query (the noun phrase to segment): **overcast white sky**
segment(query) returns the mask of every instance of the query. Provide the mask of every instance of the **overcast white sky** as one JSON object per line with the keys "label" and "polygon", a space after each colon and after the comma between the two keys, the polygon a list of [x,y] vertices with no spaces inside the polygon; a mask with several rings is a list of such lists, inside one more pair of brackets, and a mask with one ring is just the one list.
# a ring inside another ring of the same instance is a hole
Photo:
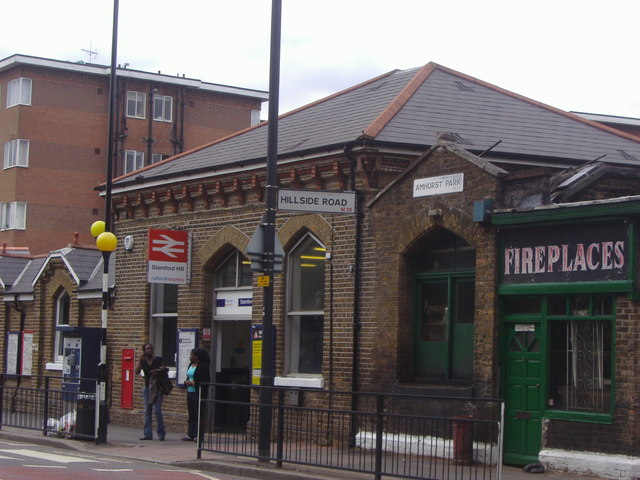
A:
{"label": "overcast white sky", "polygon": [[[640,0],[292,0],[283,0],[280,102],[280,114],[393,69],[421,66],[432,61],[560,109],[640,118]],[[271,0],[119,0],[118,64],[130,63],[130,68],[200,79],[207,82],[268,90]],[[0,30],[0,59],[16,53],[70,61],[90,61],[83,49],[98,50],[93,63],[110,65],[113,0],[19,0],[3,4],[3,24]]]}

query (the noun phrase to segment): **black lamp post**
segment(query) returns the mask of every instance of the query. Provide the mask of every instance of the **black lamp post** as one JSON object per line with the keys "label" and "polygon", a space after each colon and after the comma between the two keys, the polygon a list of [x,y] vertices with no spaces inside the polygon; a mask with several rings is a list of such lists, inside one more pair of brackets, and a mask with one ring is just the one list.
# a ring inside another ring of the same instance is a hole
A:
{"label": "black lamp post", "polygon": [[258,452],[261,459],[269,459],[272,413],[272,391],[269,387],[273,387],[273,351],[274,343],[272,326],[273,322],[273,290],[275,239],[275,227],[277,200],[277,159],[279,84],[280,47],[281,33],[281,0],[272,0],[269,95],[268,134],[266,176],[266,209],[264,217],[264,236],[263,259],[264,272],[269,278],[268,285],[263,288],[263,344],[260,383],[261,388],[259,397],[260,407],[258,442]]}
{"label": "black lamp post", "polygon": [[100,361],[98,369],[98,391],[97,391],[99,411],[97,416],[98,424],[96,443],[106,443],[107,435],[107,382],[108,378],[107,355],[107,324],[110,295],[109,288],[109,264],[111,252],[115,251],[117,244],[117,238],[111,231],[111,202],[114,147],[114,132],[116,93],[117,32],[118,28],[118,18],[119,0],[114,0],[112,40],[110,75],[108,125],[107,140],[108,144],[107,153],[105,201],[105,220],[94,222],[91,228],[91,233],[96,239],[96,246],[102,252],[103,260],[102,302],[101,321],[102,333],[100,349]]}

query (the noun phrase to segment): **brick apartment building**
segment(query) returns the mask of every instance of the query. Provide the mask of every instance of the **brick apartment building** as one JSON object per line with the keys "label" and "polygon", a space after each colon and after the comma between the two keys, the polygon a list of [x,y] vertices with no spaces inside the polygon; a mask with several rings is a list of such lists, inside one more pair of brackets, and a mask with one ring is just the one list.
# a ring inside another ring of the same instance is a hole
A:
{"label": "brick apartment building", "polygon": [[[506,406],[505,461],[516,465],[542,461],[552,466],[576,458],[576,452],[597,452],[623,472],[626,459],[640,458],[638,402],[640,351],[637,346],[640,303],[637,299],[637,225],[640,218],[640,141],[632,135],[540,103],[431,62],[420,69],[395,70],[279,117],[277,238],[284,252],[283,272],[274,279],[275,384],[289,388],[374,391],[503,398]],[[264,212],[267,125],[263,124],[115,179],[113,193],[116,234],[120,239],[115,265],[117,284],[108,332],[114,422],[142,423],[140,381],[133,395],[121,387],[123,358],[149,340],[176,371],[179,386],[185,357],[176,337],[210,349],[217,381],[255,382],[251,331],[262,323],[263,291],[247,262],[247,248]],[[185,273],[155,273],[149,248],[159,233],[189,244],[184,253]],[[184,391],[176,388],[163,405],[175,427],[184,427]],[[56,329],[37,314],[38,281],[33,304],[25,303],[27,331]],[[79,309],[68,325],[99,326]],[[18,312],[5,308],[5,331],[16,330]],[[56,280],[54,291],[62,293],[63,282]],[[38,352],[43,358],[52,359],[52,352]]]}
{"label": "brick apartment building", "polygon": [[[0,172],[0,245],[6,243],[8,247],[27,247],[31,253],[42,254],[71,242],[73,232],[80,232],[80,243],[90,244],[89,225],[104,217],[104,200],[99,198],[94,188],[105,180],[107,151],[107,126],[109,95],[109,67],[81,62],[74,63],[14,54],[0,61],[0,143],[3,147],[3,168]],[[124,174],[248,127],[258,122],[262,103],[267,97],[265,92],[204,82],[196,79],[132,70],[118,67],[114,174]]]}

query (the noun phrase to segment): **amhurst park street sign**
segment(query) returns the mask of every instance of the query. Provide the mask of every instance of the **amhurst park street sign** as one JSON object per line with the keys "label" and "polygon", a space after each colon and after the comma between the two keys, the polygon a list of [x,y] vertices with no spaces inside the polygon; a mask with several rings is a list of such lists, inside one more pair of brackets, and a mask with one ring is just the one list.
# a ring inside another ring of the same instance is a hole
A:
{"label": "amhurst park street sign", "polygon": [[287,189],[279,189],[277,210],[301,211],[321,213],[351,214],[355,214],[355,192],[303,190]]}

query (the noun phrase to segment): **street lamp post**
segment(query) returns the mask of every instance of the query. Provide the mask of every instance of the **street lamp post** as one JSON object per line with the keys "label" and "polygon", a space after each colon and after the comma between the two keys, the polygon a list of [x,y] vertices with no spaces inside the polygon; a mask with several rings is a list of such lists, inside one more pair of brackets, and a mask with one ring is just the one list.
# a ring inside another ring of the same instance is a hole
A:
{"label": "street lamp post", "polygon": [[264,272],[269,279],[268,284],[263,290],[263,345],[260,384],[261,388],[259,394],[260,410],[258,432],[258,448],[259,458],[265,462],[270,456],[270,445],[272,414],[272,387],[274,383],[273,372],[273,356],[274,340],[272,331],[273,319],[273,288],[274,268],[275,228],[277,201],[277,164],[279,81],[281,30],[281,14],[282,4],[281,0],[272,0],[269,95],[268,131],[266,177],[266,208],[264,217],[263,262]]}
{"label": "street lamp post", "polygon": [[111,252],[115,251],[117,244],[117,238],[111,231],[111,204],[114,148],[114,132],[117,77],[116,74],[118,18],[119,0],[114,0],[113,4],[112,41],[110,74],[107,140],[108,144],[106,166],[105,207],[105,220],[95,222],[91,227],[91,233],[96,239],[96,246],[102,252],[103,262],[102,300],[101,324],[102,330],[100,352],[100,361],[98,369],[98,390],[96,394],[99,400],[99,410],[96,417],[97,421],[96,443],[106,443],[107,437],[107,381],[108,377],[107,356],[107,322],[110,296],[109,287],[109,264]]}
{"label": "street lamp post", "polygon": [[109,288],[109,266],[110,256],[117,246],[117,239],[114,234],[105,230],[105,222],[97,221],[91,226],[91,232],[96,238],[96,246],[101,251],[103,259],[102,296],[101,325],[102,332],[101,336],[100,353],[100,361],[98,367],[98,387],[96,393],[98,399],[97,426],[96,443],[106,443],[107,435],[107,399],[106,395],[107,389],[108,370],[107,361],[107,324],[110,295]]}

